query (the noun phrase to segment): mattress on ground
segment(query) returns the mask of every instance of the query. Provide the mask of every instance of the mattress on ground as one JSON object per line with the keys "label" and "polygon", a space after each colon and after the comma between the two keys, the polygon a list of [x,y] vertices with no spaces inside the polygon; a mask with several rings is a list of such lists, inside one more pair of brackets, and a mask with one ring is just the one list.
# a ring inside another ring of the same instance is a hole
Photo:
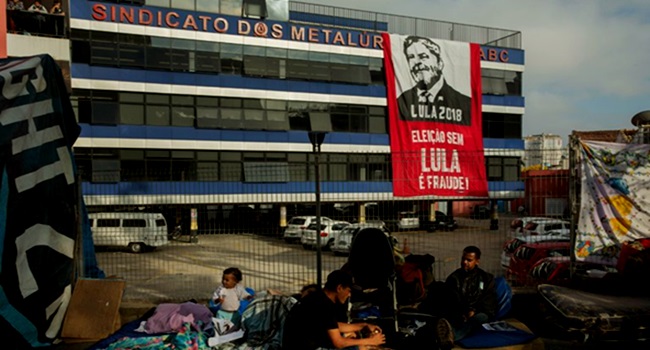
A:
{"label": "mattress on ground", "polygon": [[557,324],[569,332],[579,332],[586,336],[599,339],[629,340],[644,338],[649,336],[650,322],[650,297],[609,295],[596,293],[559,286],[543,284],[538,286],[538,291],[542,298],[551,308],[553,315],[548,315],[554,318]]}

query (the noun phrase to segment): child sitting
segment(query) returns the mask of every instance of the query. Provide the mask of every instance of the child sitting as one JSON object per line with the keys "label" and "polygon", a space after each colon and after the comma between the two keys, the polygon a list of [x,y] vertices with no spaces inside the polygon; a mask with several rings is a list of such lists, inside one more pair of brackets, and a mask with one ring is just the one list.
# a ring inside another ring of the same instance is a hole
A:
{"label": "child sitting", "polygon": [[253,297],[240,283],[243,278],[242,273],[237,267],[231,267],[223,270],[222,283],[214,292],[212,298],[213,302],[221,305],[217,312],[217,318],[227,319],[238,325],[241,316],[239,312],[240,304],[240,300],[251,300]]}

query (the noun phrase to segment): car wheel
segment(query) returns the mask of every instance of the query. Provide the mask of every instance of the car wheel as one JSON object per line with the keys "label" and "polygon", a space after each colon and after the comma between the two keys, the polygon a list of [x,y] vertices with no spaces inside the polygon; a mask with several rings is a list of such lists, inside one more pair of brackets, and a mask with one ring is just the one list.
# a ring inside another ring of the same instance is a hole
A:
{"label": "car wheel", "polygon": [[307,244],[302,244],[302,247],[306,250],[311,250],[311,246]]}
{"label": "car wheel", "polygon": [[129,251],[133,253],[141,253],[144,249],[143,244],[141,243],[130,243],[128,246]]}
{"label": "car wheel", "polygon": [[333,246],[334,246],[334,240],[332,239],[328,241],[325,247],[326,250],[331,251]]}

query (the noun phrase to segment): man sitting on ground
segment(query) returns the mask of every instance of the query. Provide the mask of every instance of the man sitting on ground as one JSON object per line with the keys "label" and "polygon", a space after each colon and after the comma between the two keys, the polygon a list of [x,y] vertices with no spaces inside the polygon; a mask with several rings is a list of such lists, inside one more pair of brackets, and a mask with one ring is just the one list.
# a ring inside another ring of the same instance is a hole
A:
{"label": "man sitting on ground", "polygon": [[478,267],[482,251],[477,246],[469,246],[464,248],[461,260],[461,267],[448,276],[445,285],[451,295],[451,300],[442,300],[446,305],[446,309],[437,325],[438,335],[441,349],[451,349],[455,342],[467,336],[481,325],[494,319],[498,307],[494,276]]}
{"label": "man sitting on ground", "polygon": [[[355,349],[364,350],[371,346],[385,344],[385,336],[378,326],[365,323],[359,323],[351,324],[346,322],[337,311],[346,301],[349,297],[354,284],[352,275],[342,270],[335,270],[328,275],[324,288],[310,293],[292,308],[285,322],[282,349],[287,350],[343,349]],[[365,326],[372,332],[368,338],[352,338],[342,334],[354,334],[361,331]]]}

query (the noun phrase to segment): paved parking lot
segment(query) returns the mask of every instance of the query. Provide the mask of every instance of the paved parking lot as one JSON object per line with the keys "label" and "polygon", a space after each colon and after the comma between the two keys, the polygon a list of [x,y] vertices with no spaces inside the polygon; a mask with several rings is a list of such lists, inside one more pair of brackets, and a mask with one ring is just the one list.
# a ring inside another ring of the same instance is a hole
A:
{"label": "paved parking lot", "polygon": [[[306,250],[299,244],[289,244],[278,238],[252,234],[214,234],[198,236],[198,243],[180,242],[174,241],[151,252],[133,254],[123,250],[107,249],[97,250],[99,265],[107,274],[123,278],[128,282],[123,300],[142,300],[150,302],[175,301],[191,299],[201,300],[209,298],[212,292],[220,282],[222,270],[230,266],[238,266],[244,273],[244,284],[258,290],[275,289],[291,293],[297,292],[303,285],[316,282],[317,259],[315,250]],[[483,252],[481,267],[497,275],[503,274],[498,260],[503,243],[507,239],[509,218],[502,218],[499,231],[489,231],[489,220],[474,220],[459,218],[459,229],[452,232],[434,232],[414,231],[393,233],[402,244],[405,239],[413,254],[431,254],[436,257],[435,272],[436,279],[443,279],[458,267],[462,248],[470,244],[479,246]],[[334,256],[331,252],[323,251],[322,256],[323,277],[330,271],[341,267],[348,257]]]}
{"label": "paved parking lot", "polygon": [[[200,235],[198,243],[173,242],[153,252],[134,254],[114,249],[98,251],[97,255],[100,266],[109,275],[119,276],[127,280],[127,287],[121,307],[122,322],[126,322],[141,316],[145,311],[163,301],[180,301],[192,299],[203,302],[209,298],[220,280],[222,270],[229,266],[239,266],[244,273],[244,283],[258,291],[269,288],[281,290],[288,293],[297,292],[304,284],[316,282],[316,252],[303,249],[300,244],[287,244],[281,239],[249,234],[215,234],[211,235]],[[479,246],[484,251],[480,266],[496,275],[503,275],[498,259],[504,242],[508,237],[510,218],[501,218],[498,231],[489,231],[489,220],[458,219],[460,227],[457,231],[428,233],[419,231],[394,233],[401,243],[406,239],[414,254],[431,254],[436,257],[435,274],[437,279],[443,279],[458,267],[462,248],[471,244]],[[549,326],[538,296],[533,294],[518,294],[513,301],[513,316],[522,321],[542,338],[546,349],[590,349],[590,345],[577,342],[556,327]],[[348,257],[336,257],[330,252],[322,252],[323,274],[343,265]],[[639,348],[637,342],[629,347],[614,344],[598,344],[599,349]]]}

